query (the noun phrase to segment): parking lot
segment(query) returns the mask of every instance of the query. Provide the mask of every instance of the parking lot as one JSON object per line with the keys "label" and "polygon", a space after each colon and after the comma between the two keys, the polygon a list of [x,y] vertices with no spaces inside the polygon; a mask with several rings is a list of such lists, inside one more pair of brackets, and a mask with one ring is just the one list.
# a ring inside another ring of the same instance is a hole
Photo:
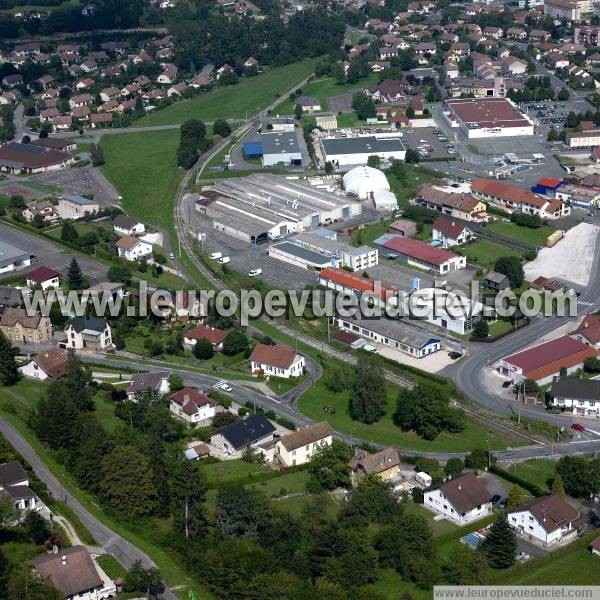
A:
{"label": "parking lot", "polygon": [[440,129],[434,128],[418,128],[416,129],[408,129],[402,130],[403,137],[408,147],[419,152],[421,159],[444,159],[456,155],[456,149],[453,140],[449,140],[445,134]]}
{"label": "parking lot", "polygon": [[558,130],[563,128],[569,109],[566,103],[551,101],[545,101],[541,102],[532,102],[522,103],[518,105],[520,109],[531,117],[537,119],[541,124],[546,125],[548,130],[553,127]]}
{"label": "parking lot", "polygon": [[90,166],[86,166],[79,168],[68,168],[32,176],[32,180],[41,183],[58,187],[63,191],[68,193],[80,195],[93,194],[95,200],[102,205],[112,205],[119,202],[119,195],[115,188],[109,183],[99,170]]}

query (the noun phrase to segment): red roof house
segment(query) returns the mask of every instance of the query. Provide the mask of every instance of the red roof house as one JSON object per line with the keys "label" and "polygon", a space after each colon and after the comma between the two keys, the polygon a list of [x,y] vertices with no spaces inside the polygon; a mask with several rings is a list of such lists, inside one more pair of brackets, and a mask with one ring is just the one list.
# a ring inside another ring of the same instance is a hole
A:
{"label": "red roof house", "polygon": [[251,370],[253,375],[261,373],[268,376],[275,376],[284,378],[295,377],[302,375],[305,362],[304,357],[291,348],[287,346],[277,344],[275,345],[257,344],[250,357]]}
{"label": "red roof house", "polygon": [[229,332],[203,324],[199,324],[194,328],[184,333],[184,345],[194,347],[198,340],[205,339],[209,340],[215,349],[221,350],[225,340]]}
{"label": "red roof house", "polygon": [[45,290],[49,288],[57,288],[59,285],[59,279],[60,273],[54,269],[44,266],[39,266],[28,273],[26,279],[27,285],[32,287],[36,285],[40,285]]}

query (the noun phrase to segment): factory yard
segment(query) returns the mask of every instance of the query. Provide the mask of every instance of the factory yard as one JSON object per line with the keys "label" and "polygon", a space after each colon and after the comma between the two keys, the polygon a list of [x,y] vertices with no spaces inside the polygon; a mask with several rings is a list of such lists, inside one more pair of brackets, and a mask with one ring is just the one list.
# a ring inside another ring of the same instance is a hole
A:
{"label": "factory yard", "polygon": [[586,286],[589,282],[594,262],[597,238],[599,229],[595,224],[582,223],[567,231],[564,238],[552,248],[544,248],[540,250],[536,259],[524,265],[525,276],[527,280],[532,281],[540,276],[550,277],[566,281],[576,285]]}

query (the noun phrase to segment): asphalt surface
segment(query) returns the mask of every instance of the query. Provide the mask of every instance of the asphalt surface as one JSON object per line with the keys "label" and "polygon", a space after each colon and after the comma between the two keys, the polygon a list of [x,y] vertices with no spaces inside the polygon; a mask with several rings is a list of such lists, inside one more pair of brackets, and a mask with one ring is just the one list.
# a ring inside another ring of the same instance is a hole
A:
{"label": "asphalt surface", "polygon": [[[41,264],[56,269],[65,274],[74,256],[77,260],[83,273],[93,284],[106,279],[108,266],[78,254],[63,252],[52,242],[43,238],[26,232],[20,229],[1,223],[0,228],[0,239],[27,252],[29,252],[37,258],[33,261],[36,265]],[[0,279],[11,278],[30,269],[3,274]]]}
{"label": "asphalt surface", "polygon": [[[71,508],[105,551],[113,555],[121,564],[127,568],[131,567],[138,559],[147,568],[156,566],[148,556],[136,547],[110,529],[88,511],[69,491],[65,489],[36,452],[16,429],[4,419],[0,417],[0,431],[8,441],[31,466],[37,477],[46,485],[52,496],[61,501]],[[162,596],[169,600],[176,600],[176,596],[167,588]]]}

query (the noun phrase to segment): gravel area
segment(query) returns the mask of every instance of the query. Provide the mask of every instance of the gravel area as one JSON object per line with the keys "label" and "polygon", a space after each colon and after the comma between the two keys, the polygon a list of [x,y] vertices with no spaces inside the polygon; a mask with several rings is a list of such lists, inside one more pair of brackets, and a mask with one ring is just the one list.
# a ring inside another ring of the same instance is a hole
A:
{"label": "gravel area", "polygon": [[540,250],[536,259],[526,264],[524,268],[526,280],[532,281],[540,276],[560,279],[577,285],[586,286],[589,282],[594,261],[595,245],[599,229],[595,224],[581,223],[566,232],[565,237],[552,248],[544,248]]}

